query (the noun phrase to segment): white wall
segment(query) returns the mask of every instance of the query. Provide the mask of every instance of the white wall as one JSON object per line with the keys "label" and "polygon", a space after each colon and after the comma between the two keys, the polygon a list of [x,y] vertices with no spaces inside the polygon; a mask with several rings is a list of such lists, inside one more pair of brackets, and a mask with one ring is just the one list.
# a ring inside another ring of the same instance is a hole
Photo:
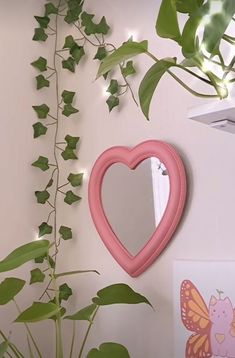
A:
{"label": "white wall", "polygon": [[[174,259],[233,259],[235,246],[234,233],[235,192],[234,187],[235,166],[233,153],[235,149],[234,136],[188,120],[186,114],[188,108],[201,102],[187,93],[168,76],[161,82],[151,108],[151,121],[147,122],[141,112],[132,101],[130,96],[125,98],[123,107],[109,115],[102,93],[103,79],[93,82],[97,69],[95,61],[77,71],[76,77],[70,74],[64,78],[64,88],[78,91],[77,101],[80,109],[80,117],[64,124],[70,128],[70,133],[82,136],[77,170],[87,169],[88,176],[82,189],[83,200],[75,210],[62,206],[60,217],[75,228],[76,240],[64,244],[65,253],[60,258],[60,270],[77,269],[96,269],[101,273],[100,277],[90,274],[72,278],[67,281],[78,290],[70,305],[69,312],[86,305],[97,290],[111,283],[124,282],[148,297],[156,311],[144,305],[107,307],[102,309],[92,330],[87,348],[99,345],[103,341],[117,341],[128,346],[132,358],[168,358],[173,357],[173,318],[172,265]],[[179,151],[185,163],[188,177],[188,198],[183,220],[171,243],[157,261],[140,277],[132,279],[123,271],[106,250],[95,229],[89,213],[87,194],[89,173],[98,155],[110,146],[117,145],[133,146],[149,138],[164,140],[174,145]],[[35,120],[31,105],[54,98],[51,91],[35,92],[33,77],[36,72],[28,65],[40,55],[47,54],[46,46],[31,42],[34,24],[33,15],[42,13],[42,0],[32,1],[0,0],[0,33],[1,53],[0,57],[1,141],[1,258],[5,257],[15,246],[33,240],[37,226],[43,218],[43,209],[36,205],[33,192],[45,183],[45,177],[29,165],[39,154],[43,154],[48,143],[47,139],[33,141],[31,127]],[[176,45],[157,39],[154,29],[157,6],[156,1],[117,0],[113,2],[106,0],[95,2],[88,0],[87,10],[94,11],[99,15],[105,15],[113,30],[110,40],[118,45],[127,38],[128,30],[138,30],[138,40],[149,38],[150,49],[160,57],[175,55]],[[10,305],[7,311],[1,307],[0,321],[6,332],[9,326],[7,322],[15,317],[14,307]],[[44,333],[42,324],[34,330],[43,336],[45,357],[51,356],[48,333]],[[140,74],[151,65],[151,61],[141,58],[139,68]],[[31,264],[14,274],[28,279]],[[22,308],[30,304],[30,294],[20,296]],[[37,299],[40,290],[33,287],[30,292]],[[20,341],[24,330],[18,329],[15,340]],[[141,75],[135,78],[133,86],[136,92]],[[69,324],[65,324],[66,335],[70,336]],[[64,176],[70,168],[66,163]],[[81,331],[86,325],[81,324]],[[95,52],[91,49],[92,58]]]}

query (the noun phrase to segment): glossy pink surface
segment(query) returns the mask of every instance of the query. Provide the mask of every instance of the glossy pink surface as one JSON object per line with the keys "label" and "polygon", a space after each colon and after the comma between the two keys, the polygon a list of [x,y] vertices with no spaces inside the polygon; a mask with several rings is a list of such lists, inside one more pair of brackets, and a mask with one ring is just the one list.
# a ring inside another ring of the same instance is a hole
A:
{"label": "glossy pink surface", "polygon": [[[89,202],[91,214],[98,233],[111,254],[124,270],[133,277],[137,276],[147,269],[161,253],[172,237],[180,220],[184,207],[186,195],[186,177],[184,167],[181,159],[175,149],[167,143],[155,140],[148,140],[138,145],[132,149],[119,146],[111,148],[102,153],[95,163],[90,177],[89,186]],[[170,187],[170,194],[165,212],[153,235],[137,255],[133,256],[127,251],[113,231],[104,212],[102,204],[101,191],[103,179],[106,172],[110,166],[116,163],[122,163],[126,165],[131,169],[135,169],[142,161],[151,157],[157,157],[165,166],[169,175]]]}

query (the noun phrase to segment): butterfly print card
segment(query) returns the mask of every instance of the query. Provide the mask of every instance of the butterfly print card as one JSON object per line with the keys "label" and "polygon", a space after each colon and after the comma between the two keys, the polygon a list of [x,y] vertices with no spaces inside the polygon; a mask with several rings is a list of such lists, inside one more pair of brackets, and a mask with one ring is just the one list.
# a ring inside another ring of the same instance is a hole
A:
{"label": "butterfly print card", "polygon": [[235,358],[235,261],[186,261],[180,260],[174,262],[174,358],[223,358]]}

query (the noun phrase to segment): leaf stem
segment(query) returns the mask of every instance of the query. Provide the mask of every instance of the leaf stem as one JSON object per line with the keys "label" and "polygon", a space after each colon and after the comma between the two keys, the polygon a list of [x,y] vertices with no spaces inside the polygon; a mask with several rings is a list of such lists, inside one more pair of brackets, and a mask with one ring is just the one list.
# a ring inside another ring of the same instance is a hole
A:
{"label": "leaf stem", "polygon": [[96,270],[76,270],[78,271],[73,271],[65,272],[57,274],[55,274],[56,279],[57,278],[66,276],[71,275],[83,273],[95,273],[99,275],[101,274]]}
{"label": "leaf stem", "polygon": [[[33,344],[37,352],[39,357],[42,358],[42,355],[34,338],[32,334],[28,324],[26,323],[24,323],[24,325]],[[21,314],[21,311],[15,299],[13,299],[13,303],[14,302],[16,307],[19,314]]]}
{"label": "leaf stem", "polygon": [[83,357],[82,356],[82,355],[84,348],[85,345],[90,331],[95,318],[99,309],[99,307],[98,305],[94,312],[93,316],[90,323],[89,324],[88,328],[87,330],[83,341],[82,344],[78,357],[79,358]]}
{"label": "leaf stem", "polygon": [[73,324],[72,333],[71,347],[70,352],[69,358],[72,358],[73,354],[75,340],[76,330],[76,322],[74,321],[71,323]]}
{"label": "leaf stem", "polygon": [[[9,346],[17,358],[24,358],[23,354],[15,347],[15,345],[10,342],[9,342]],[[6,342],[7,340],[8,342],[8,340],[4,333],[0,330],[0,334]]]}

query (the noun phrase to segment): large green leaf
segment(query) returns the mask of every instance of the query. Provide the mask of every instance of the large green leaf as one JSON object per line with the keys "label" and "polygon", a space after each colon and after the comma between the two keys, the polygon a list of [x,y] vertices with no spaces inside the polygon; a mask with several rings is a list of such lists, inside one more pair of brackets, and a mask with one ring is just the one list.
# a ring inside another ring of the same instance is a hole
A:
{"label": "large green leaf", "polygon": [[157,33],[160,37],[167,38],[171,39],[179,43],[180,43],[181,39],[181,37],[177,16],[176,5],[174,0],[162,0],[162,1],[158,15],[156,25],[156,29]]}
{"label": "large green leaf", "polygon": [[161,78],[165,73],[171,66],[175,66],[175,59],[167,58],[159,61],[152,66],[145,75],[140,85],[139,90],[139,97],[141,108],[146,118],[149,119],[149,110],[151,101],[155,90]]}
{"label": "large green leaf", "polygon": [[203,43],[207,51],[213,54],[214,54],[217,49],[218,49],[221,39],[225,32],[235,12],[235,1],[233,0],[220,0],[220,2],[223,6],[221,11],[211,16],[209,23],[205,25],[203,40]]}
{"label": "large green leaf", "polygon": [[4,356],[7,351],[9,346],[9,342],[7,341],[5,341],[1,343],[0,346],[0,358],[4,358]]}
{"label": "large green leaf", "polygon": [[61,308],[55,304],[54,303],[50,303],[34,302],[29,308],[24,311],[16,318],[15,322],[18,322],[31,323],[40,321],[45,320],[59,313]]}
{"label": "large green leaf", "polygon": [[0,262],[0,272],[4,272],[12,270],[22,265],[27,262],[45,254],[48,253],[49,247],[50,245],[49,241],[45,240],[38,240],[40,241],[31,242],[16,249],[12,252],[4,259]]}
{"label": "large green leaf", "polygon": [[111,342],[105,342],[99,346],[99,349],[94,348],[88,352],[87,358],[130,358],[129,352],[128,351],[123,345]]}
{"label": "large green leaf", "polygon": [[192,13],[198,9],[198,7],[202,5],[204,1],[205,0],[176,0],[176,8],[178,12],[185,13]]}
{"label": "large green leaf", "polygon": [[202,20],[208,13],[210,8],[208,3],[207,3],[201,7],[198,11],[191,16],[189,18],[184,27],[182,34],[182,51],[183,55],[187,58],[194,57],[198,52],[199,48],[198,44],[197,31],[199,27],[202,22]]}
{"label": "large green leaf", "polygon": [[97,305],[96,304],[92,304],[80,310],[74,314],[69,316],[67,316],[63,319],[76,320],[85,320],[91,322],[92,322],[92,317],[97,307]]}
{"label": "large green leaf", "polygon": [[151,305],[147,298],[140,294],[134,291],[132,288],[125,284],[121,283],[117,284],[114,284],[106,287],[97,292],[97,296],[92,299],[93,303],[100,306],[106,305],[117,304],[134,304],[145,303]]}
{"label": "large green leaf", "polygon": [[26,282],[23,280],[16,278],[6,278],[5,280],[0,283],[0,305],[4,305],[13,300],[16,295],[22,290]]}
{"label": "large green leaf", "polygon": [[141,42],[127,42],[125,43],[111,54],[104,59],[103,59],[101,63],[98,71],[97,78],[105,74],[118,65],[124,61],[125,61],[133,57],[142,53],[146,53],[148,49],[148,43],[147,41],[143,41]]}

